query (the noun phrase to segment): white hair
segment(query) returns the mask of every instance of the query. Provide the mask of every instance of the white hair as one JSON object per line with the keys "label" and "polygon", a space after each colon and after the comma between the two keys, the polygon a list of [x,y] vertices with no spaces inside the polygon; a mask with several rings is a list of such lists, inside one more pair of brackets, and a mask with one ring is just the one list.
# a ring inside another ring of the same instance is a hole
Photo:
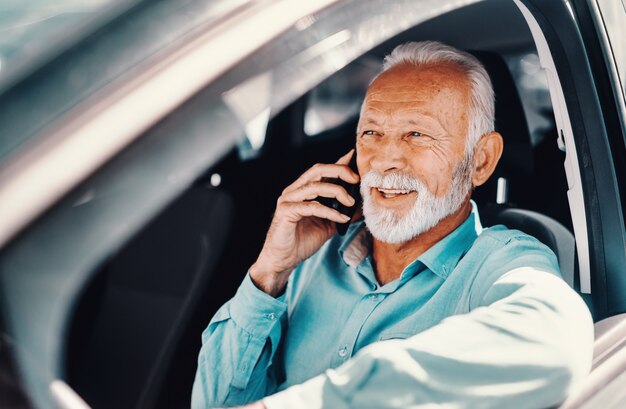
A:
{"label": "white hair", "polygon": [[468,53],[435,41],[424,41],[420,42],[410,42],[399,45],[389,55],[385,57],[381,74],[395,66],[403,64],[410,64],[418,66],[437,64],[454,64],[466,73],[471,86],[470,95],[468,134],[466,141],[466,154],[470,155],[481,136],[494,130],[495,112],[495,96],[490,78],[484,67],[477,58]]}

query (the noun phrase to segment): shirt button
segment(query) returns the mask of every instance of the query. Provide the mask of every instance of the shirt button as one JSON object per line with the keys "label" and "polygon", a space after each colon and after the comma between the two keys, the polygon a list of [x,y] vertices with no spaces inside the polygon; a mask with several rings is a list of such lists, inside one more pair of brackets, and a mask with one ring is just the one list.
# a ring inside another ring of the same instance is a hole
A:
{"label": "shirt button", "polygon": [[378,301],[379,297],[379,295],[377,294],[370,294],[369,297],[371,300],[375,302]]}
{"label": "shirt button", "polygon": [[346,356],[348,352],[347,347],[343,346],[338,351],[338,355],[343,358],[344,357]]}
{"label": "shirt button", "polygon": [[265,317],[270,320],[274,320],[275,318],[275,314],[273,313],[268,313],[264,315],[266,316]]}

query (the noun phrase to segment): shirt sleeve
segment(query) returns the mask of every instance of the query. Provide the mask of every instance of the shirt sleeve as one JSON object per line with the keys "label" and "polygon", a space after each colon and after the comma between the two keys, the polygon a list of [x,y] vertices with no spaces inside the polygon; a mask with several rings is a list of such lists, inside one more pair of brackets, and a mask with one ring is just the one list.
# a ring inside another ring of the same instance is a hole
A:
{"label": "shirt sleeve", "polygon": [[593,347],[593,322],[584,302],[565,282],[553,273],[529,267],[520,267],[503,274],[485,290],[475,302],[480,306],[466,314],[449,317],[434,327],[406,340],[390,340],[373,344],[363,349],[347,363],[299,385],[287,389],[262,400],[268,409],[297,408],[380,408],[429,408],[440,405],[457,408],[535,408],[550,407],[563,401],[569,392],[578,386],[590,370]]}
{"label": "shirt sleeve", "polygon": [[287,305],[284,297],[274,298],[260,290],[254,284],[247,274],[235,296],[219,309],[202,335],[202,345],[198,360],[198,366],[192,392],[191,408],[196,409],[241,405],[257,400],[277,390],[275,369],[272,365],[281,336],[285,329]]}

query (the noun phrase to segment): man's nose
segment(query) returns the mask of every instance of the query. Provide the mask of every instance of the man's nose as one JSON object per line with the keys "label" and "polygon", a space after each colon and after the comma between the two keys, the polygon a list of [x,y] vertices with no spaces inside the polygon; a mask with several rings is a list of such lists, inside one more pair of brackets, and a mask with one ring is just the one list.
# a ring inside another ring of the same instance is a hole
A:
{"label": "man's nose", "polygon": [[387,140],[380,142],[372,159],[371,163],[372,169],[381,174],[403,171],[407,164],[407,147],[403,145],[403,140]]}

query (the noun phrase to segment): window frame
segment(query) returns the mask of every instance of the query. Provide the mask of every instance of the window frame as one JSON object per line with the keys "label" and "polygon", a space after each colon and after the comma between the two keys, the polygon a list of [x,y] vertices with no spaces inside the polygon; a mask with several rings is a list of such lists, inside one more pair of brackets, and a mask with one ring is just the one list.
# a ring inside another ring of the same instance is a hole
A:
{"label": "window frame", "polygon": [[[626,311],[626,278],[621,270],[626,261],[626,238],[624,226],[623,189],[623,175],[619,173],[620,158],[624,157],[623,134],[612,89],[607,83],[607,68],[599,45],[595,39],[597,34],[589,17],[588,3],[584,0],[568,2],[544,2],[537,0],[514,0],[527,9],[527,15],[535,21],[535,35],[544,36],[546,48],[542,63],[548,67],[550,58],[554,64],[552,76],[551,92],[563,93],[553,104],[562,107],[561,117],[556,116],[557,126],[567,139],[574,140],[569,149],[575,148],[575,154],[566,166],[570,186],[580,191],[570,198],[572,209],[573,222],[580,224],[577,231],[575,225],[581,282],[589,276],[596,320]],[[584,255],[580,254],[588,249],[588,269]],[[581,214],[587,219],[581,223]],[[578,174],[581,182],[576,185]],[[570,133],[568,128],[576,131]]]}

